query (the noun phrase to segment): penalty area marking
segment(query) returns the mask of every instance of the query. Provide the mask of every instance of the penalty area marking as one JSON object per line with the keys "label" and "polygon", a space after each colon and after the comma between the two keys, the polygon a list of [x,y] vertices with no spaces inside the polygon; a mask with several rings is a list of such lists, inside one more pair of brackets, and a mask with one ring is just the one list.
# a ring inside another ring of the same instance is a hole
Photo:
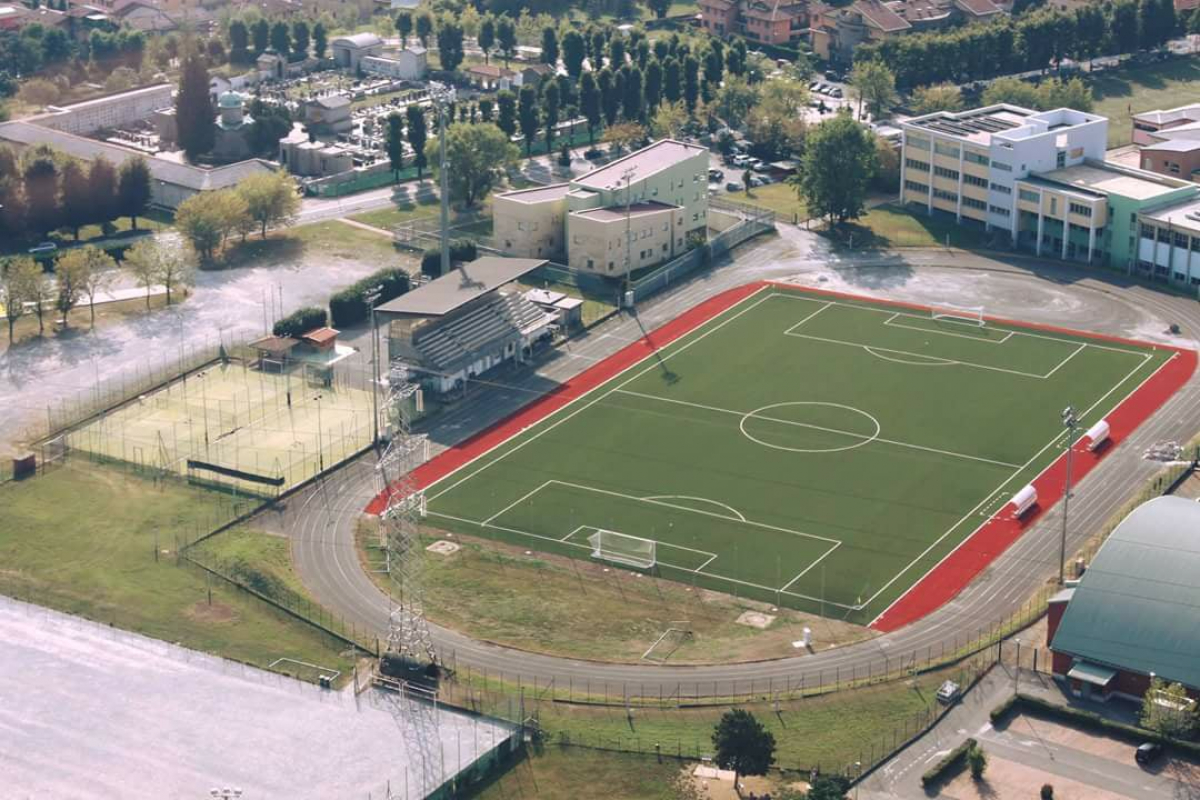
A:
{"label": "penalty area marking", "polygon": [[657,495],[640,498],[648,502],[675,500],[687,500],[714,505],[727,511],[740,521],[747,522],[747,518],[743,514],[733,507],[721,502],[701,497],[682,495]]}

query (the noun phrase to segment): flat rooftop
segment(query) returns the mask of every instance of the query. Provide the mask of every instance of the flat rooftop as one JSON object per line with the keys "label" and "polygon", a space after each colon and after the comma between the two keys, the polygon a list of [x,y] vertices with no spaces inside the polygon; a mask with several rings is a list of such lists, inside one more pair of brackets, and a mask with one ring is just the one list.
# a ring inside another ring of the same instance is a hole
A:
{"label": "flat rooftop", "polygon": [[981,108],[962,112],[940,112],[908,120],[908,125],[982,144],[989,144],[991,135],[1017,128],[1027,123],[1029,118],[1038,113],[1029,109],[1006,105]]}
{"label": "flat rooftop", "polygon": [[1200,229],[1200,198],[1168,206],[1144,213],[1144,217],[1163,223],[1169,223],[1175,226],[1182,226],[1194,231]]}
{"label": "flat rooftop", "polygon": [[[11,691],[5,691],[2,716],[8,746],[0,748],[0,768],[6,797],[34,798],[105,797],[156,800],[163,798],[207,798],[213,787],[241,787],[245,798],[381,798],[400,787],[411,800],[427,796],[441,778],[461,771],[510,735],[510,725],[437,707],[428,714],[394,717],[389,697],[371,689],[356,698],[352,689],[334,691],[0,596],[0,668]],[[416,753],[409,744],[416,734],[429,742]],[[434,771],[422,770],[423,759],[437,765]]]}
{"label": "flat rooftop", "polygon": [[[624,220],[626,216],[626,208],[622,206],[611,206],[613,207],[585,210],[573,213],[577,216],[600,220],[606,222]],[[631,204],[628,209],[628,213],[631,218],[653,214],[678,208],[679,206],[651,201],[642,203]]]}
{"label": "flat rooftop", "polygon": [[707,153],[706,148],[669,139],[664,139],[592,171],[573,181],[575,186],[596,190],[609,190],[618,188],[626,184],[625,172],[632,169],[631,181],[641,181],[678,163],[699,153]]}
{"label": "flat rooftop", "polygon": [[1165,110],[1155,110],[1133,114],[1131,120],[1156,124],[1164,124],[1182,119],[1193,120],[1200,120],[1200,102]]}
{"label": "flat rooftop", "polygon": [[1055,183],[1109,195],[1113,194],[1139,200],[1150,200],[1173,192],[1189,184],[1145,172],[1128,170],[1120,170],[1093,162],[1037,174],[1038,178]]}
{"label": "flat rooftop", "polygon": [[519,278],[548,262],[543,259],[514,258],[487,256],[462,265],[448,273],[376,308],[376,313],[385,316],[420,316],[424,317],[443,316],[473,300]]}
{"label": "flat rooftop", "polygon": [[538,203],[564,199],[570,191],[570,187],[568,183],[525,189],[521,189],[500,193],[496,196],[507,199],[527,203]]}

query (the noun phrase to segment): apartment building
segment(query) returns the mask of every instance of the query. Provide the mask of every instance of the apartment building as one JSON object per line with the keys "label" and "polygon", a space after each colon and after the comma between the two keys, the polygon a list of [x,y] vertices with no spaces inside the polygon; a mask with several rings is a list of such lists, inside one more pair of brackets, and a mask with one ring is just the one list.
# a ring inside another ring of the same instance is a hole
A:
{"label": "apartment building", "polygon": [[1200,102],[1166,110],[1156,110],[1132,115],[1131,127],[1132,141],[1139,146],[1138,160],[1140,168],[1164,175],[1200,182]]}
{"label": "apartment building", "polygon": [[661,140],[567,183],[502,193],[493,198],[494,238],[505,255],[529,258],[545,258],[565,263],[576,269],[612,277],[669,260],[686,250],[688,235],[707,228],[708,151],[702,147],[672,140]]}
{"label": "apartment building", "polygon": [[[952,214],[958,222],[1007,234],[1012,244],[1038,254],[1131,270],[1137,266],[1141,217],[1192,200],[1200,188],[1186,181],[1104,162],[1108,120],[1097,115],[1066,109],[1038,112],[1006,104],[955,113],[939,112],[902,122],[901,199],[905,204],[924,208],[928,213]],[[1145,268],[1154,273],[1153,258]]]}
{"label": "apartment building", "polygon": [[794,46],[807,39],[809,26],[809,0],[775,0],[771,3],[760,0],[699,0],[700,25],[712,34],[720,36],[734,34],[744,36],[749,42],[780,46]]}
{"label": "apartment building", "polygon": [[914,32],[925,32],[965,22],[984,21],[1005,12],[991,0],[856,0],[848,6],[817,3],[813,8],[811,39],[814,53],[826,61],[850,64],[855,48],[860,44],[877,42],[889,37]]}

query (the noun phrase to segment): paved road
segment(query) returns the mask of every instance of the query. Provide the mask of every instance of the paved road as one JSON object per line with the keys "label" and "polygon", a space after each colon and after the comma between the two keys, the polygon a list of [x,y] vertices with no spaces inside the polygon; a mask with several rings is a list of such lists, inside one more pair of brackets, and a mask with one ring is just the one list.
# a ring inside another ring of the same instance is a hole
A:
{"label": "paved road", "polygon": [[[915,251],[904,254],[840,254],[800,229],[781,225],[781,234],[739,252],[736,259],[641,307],[640,325],[651,330],[712,293],[757,279],[794,277],[798,281],[899,299],[986,304],[989,312],[1039,322],[1055,322],[1086,330],[1167,340],[1168,323],[1179,323],[1190,336],[1200,331],[1200,307],[1195,302],[1126,284],[1116,276],[1094,274],[1017,257],[999,259],[942,250]],[[435,625],[434,636],[446,658],[478,669],[522,675],[526,681],[608,685],[610,691],[702,695],[758,691],[895,667],[896,658],[924,657],[969,638],[1019,608],[1057,569],[1059,517],[1051,512],[956,598],[918,623],[863,643],[806,656],[750,664],[702,666],[615,665],[549,657],[483,644]],[[352,545],[353,521],[375,491],[370,465],[363,462],[291,501],[285,519],[302,579],[324,605],[369,630],[384,631],[387,621],[386,600],[360,568]],[[1141,459],[1141,453],[1155,440],[1189,438],[1200,426],[1200,377],[1196,377],[1077,488],[1068,547],[1080,546],[1158,467]],[[639,321],[622,315],[554,354],[535,370],[505,378],[489,392],[479,392],[438,421],[428,433],[436,446],[457,442],[641,335]]]}

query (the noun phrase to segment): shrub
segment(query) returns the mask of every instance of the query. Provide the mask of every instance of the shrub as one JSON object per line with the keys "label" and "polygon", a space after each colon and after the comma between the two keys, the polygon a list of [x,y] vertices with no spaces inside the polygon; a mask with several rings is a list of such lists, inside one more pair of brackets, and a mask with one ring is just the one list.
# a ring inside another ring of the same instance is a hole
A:
{"label": "shrub", "polygon": [[1054,794],[1054,790],[1052,785],[1047,783],[1042,785],[1040,792],[1040,800],[1053,800]]}
{"label": "shrub", "polygon": [[994,726],[1000,723],[1010,715],[1018,698],[1014,695],[989,712],[990,721]]}
{"label": "shrub", "polygon": [[985,753],[982,748],[977,743],[973,743],[968,750],[966,757],[972,778],[977,781],[981,780],[987,767],[987,758]]}
{"label": "shrub", "polygon": [[965,762],[968,752],[977,745],[976,740],[969,738],[941,759],[935,766],[922,775],[921,782],[923,786],[928,786],[943,778],[948,777],[959,770]]}
{"label": "shrub", "polygon": [[289,315],[277,321],[273,327],[272,332],[276,336],[298,337],[311,330],[326,326],[328,322],[327,312],[322,308],[309,306],[301,308]]}
{"label": "shrub", "polygon": [[[451,262],[465,262],[475,260],[478,256],[477,246],[474,241],[467,239],[457,239],[450,242],[450,256]],[[421,264],[421,272],[427,276],[436,278],[440,276],[441,262],[440,248],[432,248],[425,251]]]}
{"label": "shrub", "polygon": [[334,294],[330,299],[330,310],[334,326],[343,327],[362,322],[369,318],[371,305],[366,298],[377,290],[379,295],[375,300],[376,305],[395,298],[407,292],[409,288],[408,274],[398,268],[387,268],[371,274],[352,285]]}

